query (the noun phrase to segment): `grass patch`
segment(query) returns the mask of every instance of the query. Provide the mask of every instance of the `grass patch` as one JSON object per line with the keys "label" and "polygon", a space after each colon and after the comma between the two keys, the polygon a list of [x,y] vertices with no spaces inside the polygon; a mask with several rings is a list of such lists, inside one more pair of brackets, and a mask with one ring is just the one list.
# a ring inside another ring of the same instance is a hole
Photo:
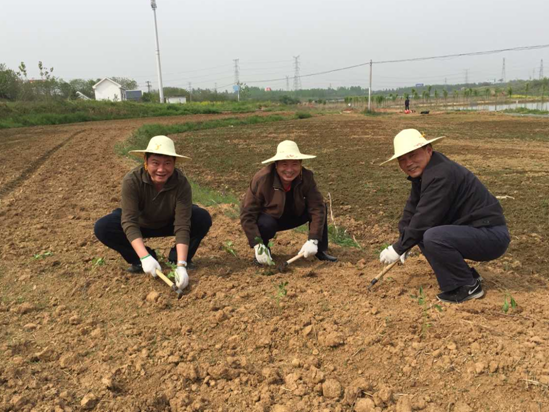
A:
{"label": "grass patch", "polygon": [[200,114],[242,113],[250,113],[265,107],[273,106],[273,103],[229,102],[201,102],[182,104],[167,104],[151,103],[96,101],[52,101],[50,102],[8,102],[0,103],[0,129],[8,128],[65,124],[69,123],[134,118],[176,116]]}
{"label": "grass patch", "polygon": [[534,109],[530,109],[522,107],[518,107],[520,108],[511,109],[507,109],[502,112],[506,113],[523,114],[546,115],[549,115],[549,111]]}
{"label": "grass patch", "polygon": [[295,117],[298,119],[304,119],[311,118],[312,116],[312,114],[308,112],[299,111],[295,113]]}
{"label": "grass patch", "polygon": [[[336,244],[343,247],[351,247],[361,249],[360,245],[358,245],[355,241],[348,233],[345,229],[341,227],[337,227],[330,225],[328,227],[328,237],[329,243]],[[309,229],[309,224],[307,223],[305,224],[293,229],[296,233],[308,233]]]}
{"label": "grass patch", "polygon": [[195,182],[190,181],[191,187],[192,189],[193,203],[199,203],[204,206],[212,206],[222,204],[231,204],[238,205],[238,198],[234,194],[230,193],[223,193],[200,185]]}

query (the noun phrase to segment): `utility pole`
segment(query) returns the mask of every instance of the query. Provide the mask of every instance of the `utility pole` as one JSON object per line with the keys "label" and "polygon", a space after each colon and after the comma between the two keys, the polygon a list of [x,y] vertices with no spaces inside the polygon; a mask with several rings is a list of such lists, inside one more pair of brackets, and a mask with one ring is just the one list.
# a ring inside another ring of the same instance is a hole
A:
{"label": "utility pole", "polygon": [[368,111],[371,111],[371,100],[372,82],[372,73],[373,67],[372,60],[370,60],[370,72],[369,81],[368,100]]}
{"label": "utility pole", "polygon": [[234,59],[235,69],[235,84],[237,88],[237,101],[240,101],[240,89],[239,70],[239,59]]}
{"label": "utility pole", "polygon": [[192,102],[192,83],[190,82],[188,82],[189,99],[189,102]]}
{"label": "utility pole", "polygon": [[159,86],[159,93],[160,103],[164,103],[164,98],[162,78],[160,57],[159,44],[157,25],[156,12],[157,5],[156,4],[156,0],[151,0],[151,7],[153,11],[154,17],[155,36],[156,44],[156,50],[157,70]]}
{"label": "utility pole", "polygon": [[543,66],[543,59],[541,59],[540,67],[539,72],[539,78],[541,81],[544,77]]}
{"label": "utility pole", "polygon": [[289,82],[289,77],[290,76],[286,75],[286,90],[288,93],[290,89]]}
{"label": "utility pole", "polygon": [[300,75],[299,58],[301,56],[297,55],[299,56],[293,56],[294,60],[294,91],[297,92],[301,87]]}
{"label": "utility pole", "polygon": [[215,82],[215,88],[214,91],[215,89],[215,94],[217,94],[217,82]]}
{"label": "utility pole", "polygon": [[151,83],[150,81],[146,81],[147,88],[147,92],[150,93],[151,91]]}
{"label": "utility pole", "polygon": [[505,62],[505,58],[503,58],[502,72],[502,76],[501,77],[503,82],[505,83],[506,81],[506,73]]}

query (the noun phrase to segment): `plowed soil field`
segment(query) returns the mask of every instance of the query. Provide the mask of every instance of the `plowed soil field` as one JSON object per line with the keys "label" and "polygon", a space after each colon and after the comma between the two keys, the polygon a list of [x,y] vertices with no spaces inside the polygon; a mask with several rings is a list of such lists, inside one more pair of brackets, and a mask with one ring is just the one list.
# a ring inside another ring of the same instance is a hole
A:
{"label": "plowed soil field", "polygon": [[[194,259],[198,267],[190,272],[191,284],[181,300],[160,281],[144,275],[127,275],[123,260],[94,239],[93,222],[120,205],[120,180],[137,163],[117,155],[113,147],[144,123],[171,123],[220,118],[205,116],[102,122],[0,131],[0,227],[4,240],[0,246],[0,411],[351,411],[549,411],[549,389],[548,204],[549,120],[474,113],[449,115],[434,113],[428,117],[393,115],[370,117],[354,114],[330,115],[251,126],[211,130],[173,136],[179,151],[194,158],[182,166],[191,179],[220,190],[242,194],[259,162],[273,155],[280,140],[294,138],[303,152],[319,155],[309,165],[315,170],[322,192],[332,198],[334,222],[354,235],[361,248],[331,246],[330,251],[341,260],[334,264],[300,260],[282,274],[252,265],[252,250],[248,248],[232,205],[208,206],[214,224]],[[460,305],[436,304],[437,284],[429,265],[417,251],[368,292],[369,281],[383,269],[376,256],[383,243],[394,241],[397,222],[410,186],[394,165],[381,168],[377,165],[391,155],[392,136],[405,127],[416,127],[432,136],[448,135],[438,149],[477,173],[494,194],[501,197],[513,239],[508,254],[501,259],[476,266],[483,277],[486,297]],[[273,251],[278,264],[296,254],[307,234],[292,230],[277,237]],[[166,255],[171,245],[169,239],[147,243]],[[226,251],[229,240],[234,253]]]}

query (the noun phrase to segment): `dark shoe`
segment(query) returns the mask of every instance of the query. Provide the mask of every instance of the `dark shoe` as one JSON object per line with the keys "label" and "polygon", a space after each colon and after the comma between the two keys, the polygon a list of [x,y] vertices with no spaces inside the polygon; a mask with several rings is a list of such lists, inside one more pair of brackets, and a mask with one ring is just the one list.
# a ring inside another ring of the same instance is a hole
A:
{"label": "dark shoe", "polygon": [[141,263],[135,263],[131,265],[126,271],[133,274],[139,274],[143,273],[143,271]]}
{"label": "dark shoe", "polygon": [[335,261],[339,260],[335,257],[328,254],[324,251],[320,251],[316,254],[316,258],[321,261],[337,262]]}
{"label": "dark shoe", "polygon": [[483,279],[480,274],[475,270],[477,269],[471,268],[471,271],[474,279],[476,280],[478,279],[481,283],[483,280]]}
{"label": "dark shoe", "polygon": [[440,301],[450,303],[460,303],[464,302],[468,300],[481,298],[484,294],[481,284],[480,280],[476,279],[474,285],[466,285],[459,287],[453,291],[440,293],[437,297]]}

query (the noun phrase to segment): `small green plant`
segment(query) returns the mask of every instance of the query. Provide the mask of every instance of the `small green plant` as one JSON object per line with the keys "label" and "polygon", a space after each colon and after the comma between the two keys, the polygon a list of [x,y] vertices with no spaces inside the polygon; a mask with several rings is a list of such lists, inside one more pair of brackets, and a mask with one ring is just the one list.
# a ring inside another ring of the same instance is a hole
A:
{"label": "small green plant", "polygon": [[333,225],[328,225],[328,234],[330,242],[332,242],[340,246],[345,247],[350,247],[354,248],[361,249],[361,246],[353,238],[347,231],[347,230],[341,227],[337,227]]}
{"label": "small green plant", "polygon": [[98,266],[102,266],[106,264],[106,262],[104,258],[100,257],[101,258],[93,258],[92,261],[92,265],[96,267]]}
{"label": "small green plant", "polygon": [[53,255],[53,252],[49,251],[48,251],[41,254],[35,254],[34,253],[33,258],[37,260],[43,259],[45,258]]}
{"label": "small green plant", "polygon": [[223,250],[224,250],[228,253],[236,257],[237,257],[236,251],[234,250],[233,243],[232,241],[226,241],[222,246]]}
{"label": "small green plant", "polygon": [[286,296],[287,294],[287,290],[286,288],[288,284],[288,281],[282,281],[282,282],[275,286],[276,287],[275,298],[279,307],[280,303],[280,300]]}
{"label": "small green plant", "polygon": [[430,319],[429,310],[434,307],[438,312],[442,312],[442,308],[439,304],[431,305],[427,305],[427,299],[424,293],[423,287],[420,285],[417,295],[410,295],[411,298],[416,299],[418,304],[422,310],[422,317],[421,336],[423,337],[426,335],[427,331],[432,325],[429,321]]}
{"label": "small green plant", "polygon": [[164,262],[169,266],[171,270],[167,275],[168,278],[172,280],[176,279],[175,278],[175,274],[177,266],[177,265],[168,261]]}
{"label": "small green plant", "polygon": [[508,313],[509,309],[509,308],[514,309],[516,309],[518,305],[517,304],[515,300],[509,292],[505,292],[504,302],[502,308],[502,309],[504,313]]}

